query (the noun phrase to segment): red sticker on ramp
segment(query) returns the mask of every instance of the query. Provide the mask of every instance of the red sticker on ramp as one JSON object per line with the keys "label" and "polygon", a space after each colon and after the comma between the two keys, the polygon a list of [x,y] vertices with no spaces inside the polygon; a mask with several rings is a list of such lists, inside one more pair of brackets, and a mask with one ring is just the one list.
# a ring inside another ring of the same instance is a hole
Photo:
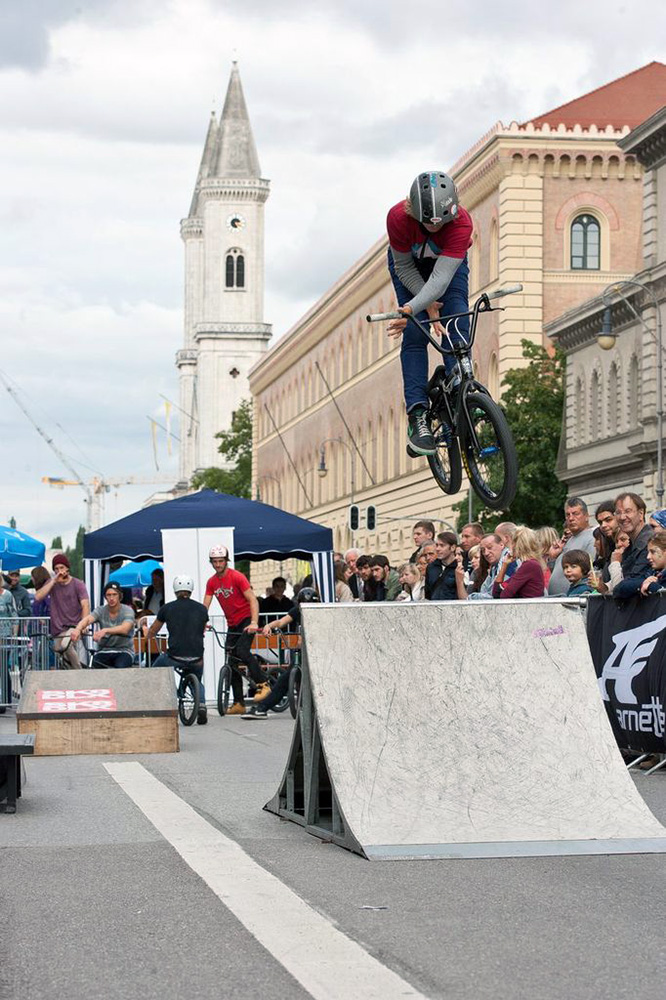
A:
{"label": "red sticker on ramp", "polygon": [[99,711],[116,711],[117,707],[115,695],[112,689],[90,689],[84,690],[69,689],[65,690],[37,690],[37,711],[41,713],[54,714]]}

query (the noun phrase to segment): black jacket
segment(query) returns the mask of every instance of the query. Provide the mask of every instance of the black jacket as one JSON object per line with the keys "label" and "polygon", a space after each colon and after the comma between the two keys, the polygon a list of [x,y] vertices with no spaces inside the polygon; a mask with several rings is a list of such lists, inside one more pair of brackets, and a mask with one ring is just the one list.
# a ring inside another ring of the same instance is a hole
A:
{"label": "black jacket", "polygon": [[440,560],[436,559],[427,567],[425,583],[425,595],[428,600],[457,600],[457,591],[455,573],[457,564],[455,560],[444,567]]}

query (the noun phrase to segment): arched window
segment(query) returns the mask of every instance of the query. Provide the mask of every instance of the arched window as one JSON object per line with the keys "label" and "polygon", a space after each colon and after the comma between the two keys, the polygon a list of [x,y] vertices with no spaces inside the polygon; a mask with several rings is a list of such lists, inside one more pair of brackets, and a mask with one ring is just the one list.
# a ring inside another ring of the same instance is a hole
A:
{"label": "arched window", "polygon": [[590,214],[577,215],[571,226],[571,269],[600,270],[600,226],[598,220]]}
{"label": "arched window", "polygon": [[617,366],[614,362],[610,367],[608,389],[608,431],[610,435],[615,435],[619,429],[618,408],[619,399],[618,386],[618,371]]}
{"label": "arched window", "polygon": [[592,375],[590,389],[590,433],[589,440],[594,441],[600,437],[601,417],[601,391],[599,373],[595,370]]}
{"label": "arched window", "polygon": [[499,372],[497,355],[494,351],[490,357],[488,371],[488,382],[487,386],[492,397],[497,400],[499,397]]}
{"label": "arched window", "polygon": [[245,288],[245,264],[243,252],[238,248],[231,248],[227,253],[225,265],[225,288]]}
{"label": "arched window", "polygon": [[639,374],[638,361],[637,357],[633,354],[629,368],[628,395],[628,401],[629,405],[628,410],[628,423],[630,429],[637,428],[639,421]]}
{"label": "arched window", "polygon": [[574,406],[574,430],[573,437],[575,445],[581,445],[584,441],[584,426],[583,422],[584,402],[584,387],[580,377],[576,379]]}
{"label": "arched window", "polygon": [[497,281],[499,274],[499,237],[497,221],[494,217],[491,223],[489,245],[489,282]]}

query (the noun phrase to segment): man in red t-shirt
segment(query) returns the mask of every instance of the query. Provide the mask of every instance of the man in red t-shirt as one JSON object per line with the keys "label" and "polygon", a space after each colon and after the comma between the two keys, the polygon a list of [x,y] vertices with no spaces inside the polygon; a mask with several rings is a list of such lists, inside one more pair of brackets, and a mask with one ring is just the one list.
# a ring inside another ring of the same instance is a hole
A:
{"label": "man in red t-shirt", "polygon": [[228,550],[222,545],[211,548],[209,557],[215,573],[207,582],[203,604],[208,609],[215,596],[227,620],[228,629],[225,644],[232,670],[232,689],[235,703],[228,709],[227,714],[241,714],[245,713],[242,678],[236,666],[238,662],[245,664],[250,677],[257,687],[254,700],[259,701],[267,697],[271,690],[257,658],[251,652],[252,641],[258,629],[259,604],[247,578],[228,565]]}
{"label": "man in red t-shirt", "polygon": [[[470,215],[459,205],[456,187],[451,178],[442,172],[433,171],[419,174],[412,184],[409,197],[391,208],[387,218],[389,270],[401,311],[405,317],[415,315],[420,321],[468,311],[468,277],[467,251],[471,243],[473,226]],[[408,415],[408,453],[412,456],[435,454],[436,444],[427,420],[428,342],[416,325],[407,319],[399,319],[389,323],[388,332],[390,336],[402,336],[401,359],[405,402]],[[453,342],[467,338],[470,320],[465,316],[457,321],[450,333]],[[446,332],[440,322],[430,324],[431,334],[441,336]],[[455,367],[455,359],[449,355],[444,360],[447,373]]]}

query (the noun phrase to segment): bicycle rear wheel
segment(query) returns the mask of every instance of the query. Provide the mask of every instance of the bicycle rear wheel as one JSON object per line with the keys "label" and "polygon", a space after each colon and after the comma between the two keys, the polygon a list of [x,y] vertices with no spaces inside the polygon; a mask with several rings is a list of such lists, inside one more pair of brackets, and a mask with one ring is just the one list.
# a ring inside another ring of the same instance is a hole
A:
{"label": "bicycle rear wheel", "polygon": [[289,678],[288,699],[289,706],[292,717],[296,720],[300,699],[301,678],[302,680],[301,669],[299,666],[295,666],[291,669]]}
{"label": "bicycle rear wheel", "polygon": [[478,444],[476,444],[468,426],[463,424],[461,435],[463,461],[472,487],[482,501],[491,509],[506,509],[514,499],[517,486],[518,464],[512,435],[502,409],[486,394],[472,391],[466,398],[466,407]]}
{"label": "bicycle rear wheel", "polygon": [[200,706],[200,684],[198,678],[193,674],[189,674],[184,676],[179,687],[178,696],[178,709],[181,722],[186,726],[190,726],[194,724],[198,715]]}
{"label": "bicycle rear wheel", "polygon": [[218,676],[217,695],[217,706],[219,715],[224,716],[228,709],[230,699],[231,685],[231,668],[227,662],[222,667]]}
{"label": "bicycle rear wheel", "polygon": [[428,461],[433,477],[443,492],[450,495],[458,492],[462,482],[462,467],[459,443],[443,413],[436,411],[431,413],[430,421],[432,431],[437,447],[436,454],[428,456]]}

